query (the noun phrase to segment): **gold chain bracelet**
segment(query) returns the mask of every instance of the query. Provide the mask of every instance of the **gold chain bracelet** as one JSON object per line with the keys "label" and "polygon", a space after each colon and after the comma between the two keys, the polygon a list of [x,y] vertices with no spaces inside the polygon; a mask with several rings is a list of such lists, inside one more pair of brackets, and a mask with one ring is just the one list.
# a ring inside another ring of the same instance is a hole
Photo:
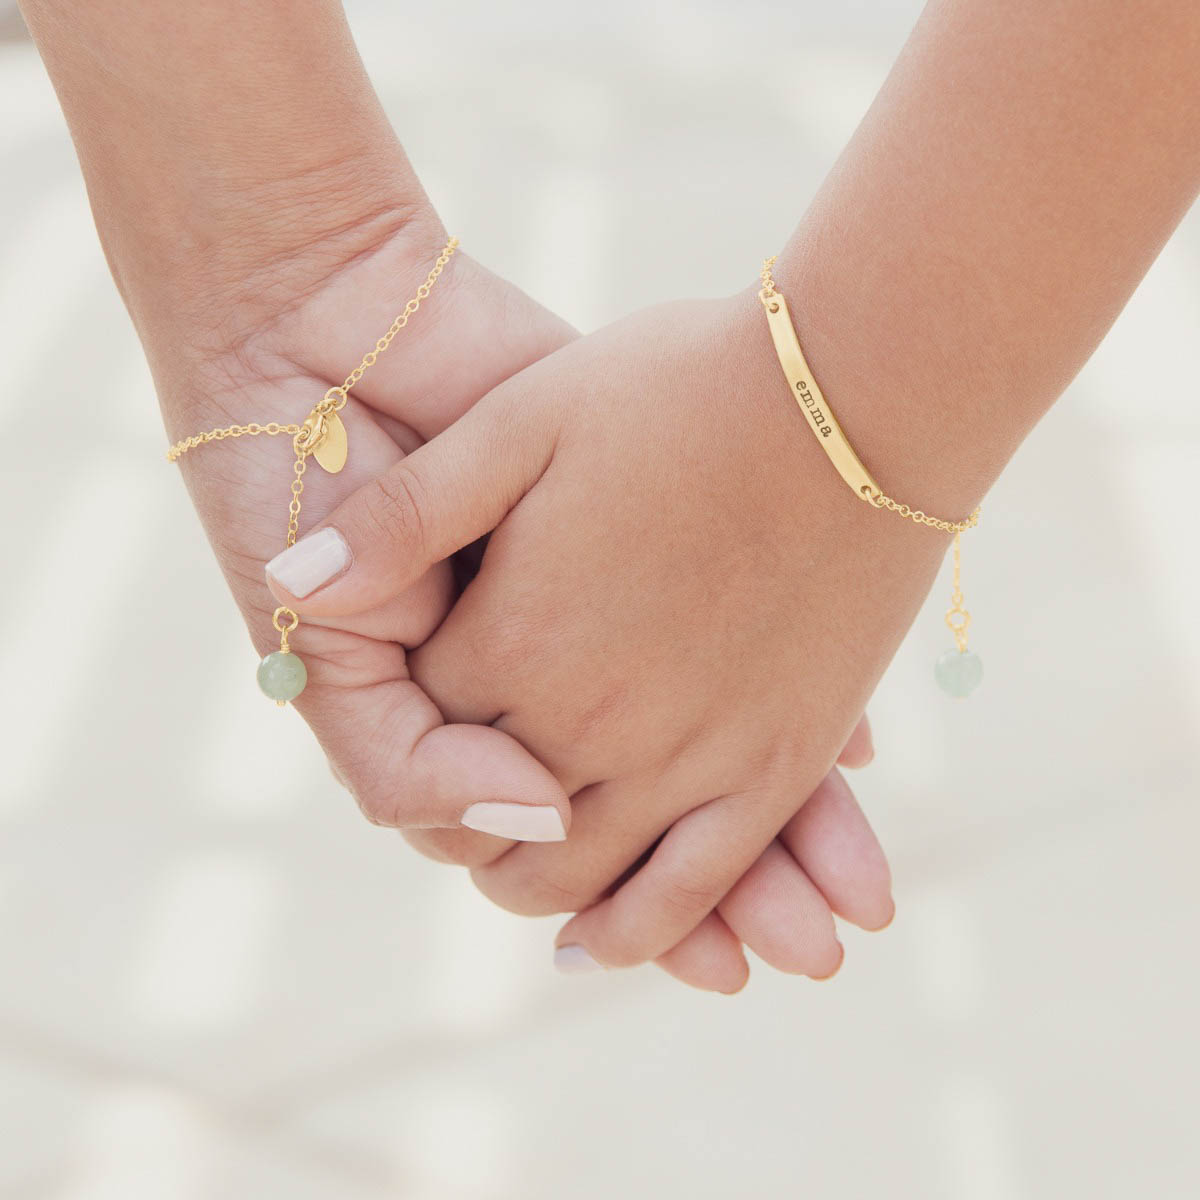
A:
{"label": "gold chain bracelet", "polygon": [[783,372],[810,429],[840,475],[858,497],[877,508],[891,511],[920,525],[953,535],[953,591],[945,621],[954,636],[956,647],[943,653],[935,663],[935,677],[944,691],[960,699],[970,694],[982,679],[982,663],[977,655],[968,651],[968,629],[971,618],[961,590],[961,533],[978,526],[980,511],[978,507],[965,518],[958,520],[938,518],[893,499],[880,487],[855,452],[816,381],[802,351],[786,301],[776,286],[771,272],[777,256],[765,258],[761,273],[762,287],[758,294],[766,313],[771,335]]}
{"label": "gold chain bracelet", "polygon": [[[340,385],[330,388],[301,424],[255,423],[218,428],[182,439],[171,446],[166,455],[168,462],[176,462],[187,452],[205,444],[244,436],[292,435],[295,454],[285,547],[291,547],[297,541],[307,459],[311,455],[328,474],[341,472],[349,455],[346,428],[337,413],[345,407],[352,389],[397,336],[430,293],[459,244],[457,237],[450,237],[423,283],[385,332]],[[258,665],[257,678],[261,690],[281,706],[300,695],[307,683],[307,671],[303,661],[290,649],[289,636],[299,625],[299,615],[284,605],[274,611],[272,625],[280,635],[280,649],[265,656]]]}

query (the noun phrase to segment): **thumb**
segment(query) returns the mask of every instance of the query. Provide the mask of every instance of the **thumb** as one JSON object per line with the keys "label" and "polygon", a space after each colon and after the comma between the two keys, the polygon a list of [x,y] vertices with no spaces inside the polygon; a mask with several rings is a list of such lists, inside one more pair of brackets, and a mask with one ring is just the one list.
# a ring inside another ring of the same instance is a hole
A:
{"label": "thumb", "polygon": [[319,675],[295,703],[325,749],[338,780],[352,792],[370,822],[390,827],[468,829],[509,839],[538,842],[563,840],[570,823],[570,803],[555,777],[513,738],[491,726],[445,725],[436,707],[414,682],[404,678],[386,679],[368,686],[345,687],[321,682]]}
{"label": "thumb", "polygon": [[342,616],[364,611],[405,590],[436,563],[494,529],[544,472],[553,455],[556,433],[550,420],[530,420],[527,409],[514,406],[514,393],[501,385],[445,431],[348,497],[320,526],[266,564],[267,585],[279,601],[305,615],[320,617]]}

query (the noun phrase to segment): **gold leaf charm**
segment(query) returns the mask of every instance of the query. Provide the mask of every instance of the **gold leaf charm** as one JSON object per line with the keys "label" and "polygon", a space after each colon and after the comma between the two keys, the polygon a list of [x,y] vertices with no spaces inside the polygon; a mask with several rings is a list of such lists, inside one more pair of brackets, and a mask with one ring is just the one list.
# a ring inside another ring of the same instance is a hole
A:
{"label": "gold leaf charm", "polygon": [[324,415],[324,435],[311,452],[319,465],[328,473],[337,473],[342,470],[347,460],[348,448],[347,434],[343,423],[335,412],[330,412]]}

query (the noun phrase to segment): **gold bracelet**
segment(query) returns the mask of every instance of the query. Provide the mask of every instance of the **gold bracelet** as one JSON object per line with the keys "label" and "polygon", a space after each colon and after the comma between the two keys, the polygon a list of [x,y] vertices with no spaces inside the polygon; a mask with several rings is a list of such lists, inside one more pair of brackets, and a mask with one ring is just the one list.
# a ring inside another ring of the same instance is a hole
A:
{"label": "gold bracelet", "polygon": [[[425,280],[387,330],[340,385],[329,389],[301,424],[255,423],[218,428],[173,443],[166,455],[168,462],[176,462],[187,452],[207,443],[243,436],[291,434],[295,454],[285,547],[294,546],[298,536],[303,478],[310,454],[326,473],[339,473],[347,461],[348,443],[345,427],[337,413],[346,406],[350,391],[383,353],[425,300],[459,244],[456,236],[449,239]],[[304,661],[290,649],[289,636],[299,626],[299,615],[284,605],[274,611],[272,625],[280,635],[280,649],[265,656],[259,663],[256,676],[260,689],[281,707],[301,694],[308,680]]]}
{"label": "gold bracelet", "polygon": [[977,508],[963,520],[950,520],[933,516],[888,497],[859,458],[834,415],[803,354],[786,301],[776,286],[771,272],[777,256],[764,259],[759,294],[782,370],[806,423],[840,475],[858,497],[877,508],[889,510],[920,525],[953,534],[953,591],[945,621],[955,637],[956,647],[941,654],[935,664],[935,678],[944,691],[957,698],[966,698],[982,680],[982,663],[977,655],[968,651],[968,629],[971,618],[965,607],[961,586],[961,533],[977,526],[981,510]]}

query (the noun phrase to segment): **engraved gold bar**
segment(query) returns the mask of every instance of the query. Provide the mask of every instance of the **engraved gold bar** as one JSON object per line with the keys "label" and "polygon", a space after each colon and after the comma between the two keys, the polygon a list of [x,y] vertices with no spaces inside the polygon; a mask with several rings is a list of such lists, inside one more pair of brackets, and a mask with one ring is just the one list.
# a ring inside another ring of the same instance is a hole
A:
{"label": "engraved gold bar", "polygon": [[860,498],[869,502],[881,493],[881,489],[855,453],[827,402],[811,371],[802,351],[787,304],[781,294],[764,290],[758,293],[764,307],[779,360],[793,395],[808,426],[841,476]]}

